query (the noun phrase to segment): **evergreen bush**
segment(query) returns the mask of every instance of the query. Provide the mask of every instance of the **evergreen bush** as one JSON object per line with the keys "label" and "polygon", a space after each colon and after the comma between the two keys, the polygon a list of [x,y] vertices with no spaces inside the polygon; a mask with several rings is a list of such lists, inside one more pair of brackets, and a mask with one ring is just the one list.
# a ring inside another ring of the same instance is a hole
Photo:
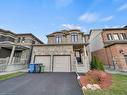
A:
{"label": "evergreen bush", "polygon": [[90,65],[92,70],[95,69],[96,70],[100,70],[104,71],[104,66],[102,62],[95,56],[93,56],[92,59],[91,65]]}

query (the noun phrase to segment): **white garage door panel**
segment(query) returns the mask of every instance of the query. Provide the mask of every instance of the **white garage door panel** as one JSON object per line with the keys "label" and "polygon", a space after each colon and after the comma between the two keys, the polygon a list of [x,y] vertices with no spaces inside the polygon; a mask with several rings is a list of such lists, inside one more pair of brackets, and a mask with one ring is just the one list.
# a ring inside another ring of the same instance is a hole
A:
{"label": "white garage door panel", "polygon": [[54,65],[53,68],[53,72],[70,72],[70,56],[54,56],[54,63],[53,61]]}
{"label": "white garage door panel", "polygon": [[46,72],[50,71],[50,56],[36,56],[35,59],[35,63],[43,63],[45,66],[45,71],[48,71]]}

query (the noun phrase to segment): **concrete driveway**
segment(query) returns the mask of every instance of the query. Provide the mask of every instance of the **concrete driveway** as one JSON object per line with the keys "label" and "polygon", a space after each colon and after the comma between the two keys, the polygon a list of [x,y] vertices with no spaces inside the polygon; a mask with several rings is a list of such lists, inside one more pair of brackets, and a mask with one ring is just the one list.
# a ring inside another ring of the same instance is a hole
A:
{"label": "concrete driveway", "polygon": [[13,78],[8,80],[2,81],[0,81],[0,95],[83,95],[82,91],[80,87],[76,78],[76,74],[74,73],[45,73],[39,74],[40,73],[36,74],[26,74],[22,76]]}

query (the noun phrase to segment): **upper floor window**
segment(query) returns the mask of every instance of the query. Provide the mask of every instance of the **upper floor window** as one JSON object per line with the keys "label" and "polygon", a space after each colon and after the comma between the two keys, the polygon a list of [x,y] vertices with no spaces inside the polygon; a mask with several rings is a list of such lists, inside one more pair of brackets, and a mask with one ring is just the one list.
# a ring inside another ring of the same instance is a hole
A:
{"label": "upper floor window", "polygon": [[25,37],[23,37],[22,40],[23,44],[25,41]]}
{"label": "upper floor window", "polygon": [[114,41],[115,40],[119,40],[119,37],[117,33],[113,34]]}
{"label": "upper floor window", "polygon": [[72,42],[77,42],[78,41],[78,37],[77,33],[73,33],[72,32],[71,37]]}
{"label": "upper floor window", "polygon": [[56,43],[61,43],[62,41],[62,37],[60,36],[56,36]]}
{"label": "upper floor window", "polygon": [[107,34],[108,41],[109,40],[113,40],[112,35],[111,34]]}
{"label": "upper floor window", "polygon": [[17,40],[17,41],[19,44],[21,40],[20,36]]}
{"label": "upper floor window", "polygon": [[120,37],[122,40],[127,39],[127,37],[125,33],[120,33]]}

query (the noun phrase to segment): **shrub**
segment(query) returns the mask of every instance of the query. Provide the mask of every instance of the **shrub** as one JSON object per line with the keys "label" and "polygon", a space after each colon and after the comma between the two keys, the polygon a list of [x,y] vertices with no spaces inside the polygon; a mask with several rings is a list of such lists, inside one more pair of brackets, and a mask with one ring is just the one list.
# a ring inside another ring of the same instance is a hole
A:
{"label": "shrub", "polygon": [[109,74],[103,71],[93,70],[91,71],[89,71],[85,76],[81,76],[80,81],[82,85],[82,86],[86,86],[88,84],[97,84],[102,88],[106,88],[110,86],[111,86],[112,82],[112,78],[111,74]]}
{"label": "shrub", "polygon": [[97,69],[95,70],[100,70],[104,71],[104,65],[103,64],[97,57],[93,56],[92,59],[92,61],[90,65],[92,70]]}

